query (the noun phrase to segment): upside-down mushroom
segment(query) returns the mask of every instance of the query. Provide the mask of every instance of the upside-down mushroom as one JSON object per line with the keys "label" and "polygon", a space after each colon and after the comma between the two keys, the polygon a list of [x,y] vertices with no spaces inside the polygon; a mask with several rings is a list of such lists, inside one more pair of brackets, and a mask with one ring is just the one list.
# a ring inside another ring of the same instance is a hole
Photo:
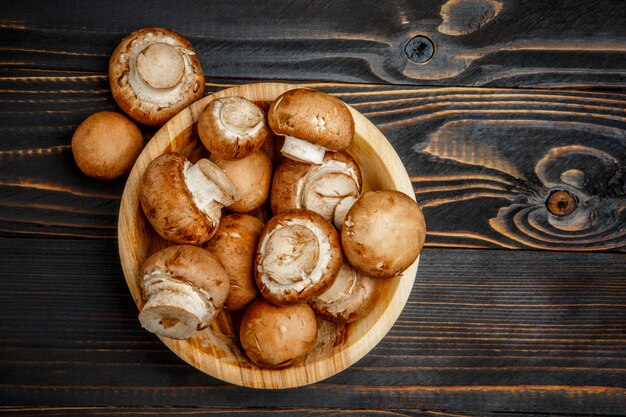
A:
{"label": "upside-down mushroom", "polygon": [[199,244],[205,242],[211,238],[218,226],[222,208],[232,204],[239,199],[237,191],[223,171],[207,159],[201,159],[194,165],[183,156],[167,152],[153,160],[144,173],[140,191],[140,200],[144,213],[158,234],[167,240],[181,244]]}
{"label": "upside-down mushroom", "polygon": [[321,165],[306,164],[289,159],[285,159],[278,167],[273,178],[271,192],[271,205],[273,213],[279,213],[290,209],[305,208],[317,212],[329,222],[333,221],[335,210],[342,200],[349,197],[359,197],[361,190],[361,173],[358,165],[354,159],[345,151],[326,152]]}
{"label": "upside-down mushroom", "polygon": [[317,296],[312,298],[309,303],[314,310],[320,317],[333,322],[347,323],[357,321],[366,315],[374,308],[380,294],[380,283],[375,279],[369,277],[355,270],[346,262],[344,262],[333,285],[325,291]]}
{"label": "upside-down mushroom", "polygon": [[300,209],[279,213],[268,222],[259,240],[255,264],[256,282],[261,294],[272,303],[279,305],[301,303],[322,292],[332,284],[342,263],[341,245],[337,231],[318,214],[309,210]]}
{"label": "upside-down mushroom", "polygon": [[205,79],[197,56],[191,44],[176,32],[160,27],[150,27],[138,30],[126,36],[113,52],[109,64],[109,80],[113,97],[122,110],[134,119],[144,124],[157,126],[163,124],[187,106],[203,96]]}
{"label": "upside-down mushroom", "polygon": [[286,137],[281,152],[286,157],[305,163],[321,164],[326,150],[337,151],[345,149],[350,145],[354,135],[355,128],[353,119],[349,109],[341,100],[322,92],[306,88],[297,88],[286,92],[279,96],[270,106],[267,117],[270,128],[274,133]]}
{"label": "upside-down mushroom", "polygon": [[261,147],[270,133],[265,121],[265,112],[253,102],[241,97],[225,97],[215,99],[210,102],[200,115],[197,123],[199,136],[205,147],[213,154],[223,159],[242,159]]}
{"label": "upside-down mushroom", "polygon": [[140,324],[148,330],[161,336],[177,339],[187,339],[197,331],[206,328],[217,315],[224,304],[229,291],[229,275],[216,257],[202,248],[188,245],[177,245],[168,247],[152,255],[143,263],[139,279],[143,298],[145,302],[139,315]]}

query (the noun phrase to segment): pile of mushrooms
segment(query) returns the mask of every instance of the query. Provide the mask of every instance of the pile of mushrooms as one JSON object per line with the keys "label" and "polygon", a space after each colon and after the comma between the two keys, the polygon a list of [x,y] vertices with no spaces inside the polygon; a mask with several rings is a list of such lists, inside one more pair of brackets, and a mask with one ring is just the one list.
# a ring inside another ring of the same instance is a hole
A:
{"label": "pile of mushrooms", "polygon": [[[381,292],[381,280],[399,276],[416,260],[424,244],[425,224],[422,212],[413,199],[397,191],[363,191],[361,169],[348,150],[355,134],[354,122],[348,106],[333,96],[308,88],[295,88],[274,99],[266,113],[259,105],[240,96],[211,100],[200,115],[197,124],[198,137],[211,156],[192,162],[183,155],[168,152],[154,159],[144,172],[139,193],[141,206],[148,223],[170,246],[152,254],[144,262],[137,277],[143,300],[139,315],[141,326],[161,337],[187,340],[208,327],[222,310],[243,312],[239,328],[239,342],[250,361],[260,367],[281,368],[302,362],[316,344],[319,319],[346,324],[363,318],[375,308]],[[147,125],[161,125],[204,94],[204,75],[191,44],[177,33],[158,27],[141,29],[125,37],[111,56],[109,72],[112,94],[121,109],[134,120]],[[112,179],[129,172],[143,145],[142,135],[132,121],[117,113],[107,112],[89,117],[75,132],[71,147],[80,170],[97,179]],[[280,136],[284,137],[281,161],[263,150]]]}
{"label": "pile of mushrooms", "polygon": [[[208,258],[197,255],[199,264],[218,262],[226,274],[216,279],[218,268],[204,281],[185,275],[184,271],[152,266],[159,252],[146,261],[140,281],[145,303],[139,317],[144,328],[166,337],[186,338],[203,329],[219,309],[244,312],[239,327],[240,344],[250,361],[260,367],[281,368],[304,360],[317,341],[318,319],[347,324],[363,318],[375,307],[381,292],[381,279],[398,276],[416,260],[424,243],[425,225],[420,208],[408,195],[395,191],[371,191],[363,193],[360,166],[347,150],[354,134],[354,123],[348,108],[339,100],[324,93],[306,88],[297,88],[280,95],[270,106],[267,115],[257,104],[240,97],[220,98],[209,102],[197,121],[198,135],[211,156],[194,164],[181,155],[167,153],[153,160],[145,172],[140,194],[142,208],[156,232],[182,249],[189,248],[206,252]],[[288,135],[281,152],[285,158],[275,163],[264,150],[264,141],[276,139],[274,135]],[[223,291],[225,282],[230,289],[225,297]],[[269,206],[272,215],[265,216]],[[182,299],[190,300],[186,307]]]}

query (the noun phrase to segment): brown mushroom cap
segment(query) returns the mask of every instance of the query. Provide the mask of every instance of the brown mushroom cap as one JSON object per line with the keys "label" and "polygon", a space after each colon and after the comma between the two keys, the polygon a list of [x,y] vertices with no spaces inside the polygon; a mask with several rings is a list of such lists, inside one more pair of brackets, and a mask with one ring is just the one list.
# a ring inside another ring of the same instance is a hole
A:
{"label": "brown mushroom cap", "polygon": [[306,88],[297,88],[286,92],[279,96],[271,105],[268,112],[268,123],[271,129],[275,134],[294,137],[316,144],[332,151],[342,150],[349,146],[354,136],[354,121],[348,108],[341,100],[322,92]]}
{"label": "brown mushroom cap", "polygon": [[153,227],[162,237],[175,243],[198,244],[205,242],[214,234],[221,216],[221,208],[232,203],[238,199],[237,192],[224,172],[208,160],[202,159],[194,166],[183,156],[171,153],[166,153],[153,160],[144,173],[140,193],[140,199],[143,210]]}
{"label": "brown mushroom cap", "polygon": [[354,269],[346,262],[344,262],[333,285],[324,292],[317,296],[312,298],[309,303],[313,309],[320,317],[333,322],[347,323],[357,321],[369,313],[376,304],[380,294],[380,286],[376,279],[371,278],[358,272]]}
{"label": "brown mushroom cap", "polygon": [[96,179],[109,180],[128,174],[141,151],[144,143],[141,132],[134,123],[119,113],[104,111],[92,114],[78,126],[73,135],[71,145],[75,160],[80,170],[87,175]]}
{"label": "brown mushroom cap", "polygon": [[287,306],[275,306],[260,298],[258,298],[250,304],[243,317],[240,329],[240,340],[245,353],[252,362],[261,367],[280,368],[296,364],[304,359],[311,351],[317,339],[317,321],[314,311],[306,304],[299,304]]}
{"label": "brown mushroom cap", "polygon": [[364,193],[349,210],[342,226],[341,236],[344,253],[349,263],[357,270],[371,277],[380,278],[397,276],[416,260],[424,244],[426,230],[425,221],[421,210],[415,201],[405,194],[397,191],[372,191]]}
{"label": "brown mushroom cap", "polygon": [[198,121],[198,133],[203,144],[211,153],[223,159],[242,159],[261,147],[270,133],[265,121],[265,114],[261,108],[254,103],[242,97],[225,97],[212,100],[200,115]]}
{"label": "brown mushroom cap", "polygon": [[259,240],[255,264],[256,283],[263,296],[272,303],[282,305],[305,302],[309,298],[322,292],[332,284],[339,270],[342,260],[341,247],[337,231],[318,214],[309,210],[300,209],[287,211],[277,215],[268,222]]}
{"label": "brown mushroom cap", "polygon": [[258,295],[254,277],[254,263],[257,244],[264,227],[263,223],[255,217],[243,214],[235,214],[222,217],[217,231],[210,241],[205,243],[204,247],[218,258],[230,276],[230,292],[224,306],[229,310],[234,311],[241,310]]}
{"label": "brown mushroom cap", "polygon": [[360,195],[362,182],[360,169],[355,160],[345,151],[325,153],[323,163],[319,165],[307,164],[288,159],[283,160],[277,169],[272,180],[271,195],[271,203],[272,211],[276,214],[290,209],[305,208],[316,212],[330,222],[333,218],[335,208],[342,199],[349,196],[356,197]]}
{"label": "brown mushroom cap", "polygon": [[109,64],[109,78],[113,97],[122,110],[135,120],[148,125],[161,125],[190,104],[202,97],[204,90],[205,79],[197,56],[191,44],[178,33],[159,27],[151,27],[138,30],[126,36],[113,52]]}
{"label": "brown mushroom cap", "polygon": [[228,274],[216,256],[201,248],[187,245],[178,245],[168,247],[152,255],[143,263],[139,279],[143,298],[145,302],[139,315],[140,322],[144,328],[158,335],[178,339],[185,339],[190,337],[197,331],[207,327],[220,311],[227,297],[230,287]]}
{"label": "brown mushroom cap", "polygon": [[241,159],[231,160],[222,159],[212,153],[210,160],[222,169],[226,174],[238,192],[240,200],[227,207],[230,210],[239,213],[249,213],[259,208],[266,202],[269,197],[273,166],[271,160],[263,150],[260,149]]}

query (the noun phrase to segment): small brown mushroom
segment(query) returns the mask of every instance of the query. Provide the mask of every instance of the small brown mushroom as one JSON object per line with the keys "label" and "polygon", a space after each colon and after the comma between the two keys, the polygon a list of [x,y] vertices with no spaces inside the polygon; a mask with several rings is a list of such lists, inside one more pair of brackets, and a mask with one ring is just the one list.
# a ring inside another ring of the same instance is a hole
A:
{"label": "small brown mushroom", "polygon": [[311,299],[309,303],[314,310],[320,317],[333,322],[347,323],[357,321],[369,313],[374,308],[380,294],[380,286],[376,279],[371,278],[358,272],[354,269],[346,262],[344,262],[333,285],[321,294]]}
{"label": "small brown mushroom", "polygon": [[186,245],[169,246],[154,254],[145,261],[141,269],[140,286],[145,303],[139,315],[140,324],[149,331],[158,335],[176,339],[185,339],[191,337],[196,331],[206,328],[217,315],[224,304],[229,291],[229,275],[216,257],[202,248]]}
{"label": "small brown mushroom", "polygon": [[229,160],[220,158],[212,153],[210,160],[223,170],[227,175],[240,196],[240,200],[227,207],[230,210],[239,213],[249,213],[259,208],[267,201],[270,191],[270,186],[272,179],[272,172],[273,168],[271,160],[263,150],[259,149],[243,159]]}
{"label": "small brown mushroom", "polygon": [[203,95],[205,79],[199,61],[191,44],[178,33],[159,27],[151,27],[138,30],[126,36],[113,52],[109,64],[109,80],[113,97],[122,110],[135,120],[148,125],[161,125]]}
{"label": "small brown mushroom", "polygon": [[341,235],[343,251],[349,263],[356,269],[366,275],[376,278],[383,278],[396,276],[400,274],[416,260],[422,249],[424,243],[426,231],[425,221],[421,210],[415,201],[405,194],[398,191],[386,190],[388,191],[372,191],[364,193],[349,210],[342,226]]}
{"label": "small brown mushroom", "polygon": [[96,179],[109,180],[128,174],[132,168],[143,147],[144,142],[141,132],[134,123],[119,113],[103,111],[91,115],[78,126],[73,135],[71,145],[74,158],[80,170],[85,174]]}
{"label": "small brown mushroom", "polygon": [[270,106],[267,117],[270,128],[275,134],[285,136],[285,141],[281,151],[283,155],[294,160],[307,163],[321,164],[326,150],[337,151],[345,149],[350,145],[354,135],[354,121],[348,107],[339,99],[319,91],[305,88],[299,88],[282,93]]}
{"label": "small brown mushroom", "polygon": [[271,302],[278,305],[301,303],[322,292],[332,284],[342,263],[341,245],[337,231],[318,214],[309,210],[300,209],[279,213],[268,222],[259,240],[255,265],[256,283],[263,296]]}
{"label": "small brown mushroom", "polygon": [[359,197],[361,190],[361,173],[358,165],[354,159],[345,151],[326,152],[321,165],[306,164],[289,159],[285,159],[276,170],[272,183],[271,194],[271,204],[273,213],[279,213],[290,209],[305,208],[317,212],[329,222],[333,221],[335,209],[340,202],[347,197]]}
{"label": "small brown mushroom", "polygon": [[203,246],[218,258],[230,276],[230,292],[226,301],[225,306],[228,310],[233,311],[241,310],[258,295],[254,277],[254,263],[257,244],[264,226],[262,222],[256,218],[245,214],[235,214],[222,217],[216,234]]}
{"label": "small brown mushroom", "polygon": [[166,153],[153,160],[144,173],[140,193],[140,200],[144,213],[156,231],[164,238],[173,242],[183,244],[200,244],[211,238],[218,226],[222,207],[230,205],[239,199],[237,191],[223,171],[207,159],[202,159],[194,165],[181,155]]}
{"label": "small brown mushroom", "polygon": [[223,159],[242,159],[261,147],[270,133],[265,121],[265,114],[261,108],[254,103],[242,97],[226,97],[212,100],[200,115],[198,121],[198,133],[203,144],[210,152]]}
{"label": "small brown mushroom", "polygon": [[287,306],[276,306],[269,303],[262,298],[257,298],[247,309],[242,320],[240,330],[240,340],[245,353],[252,362],[261,367],[274,368],[281,368],[299,363],[310,353],[317,339],[317,321],[314,311],[306,304],[299,304]]}

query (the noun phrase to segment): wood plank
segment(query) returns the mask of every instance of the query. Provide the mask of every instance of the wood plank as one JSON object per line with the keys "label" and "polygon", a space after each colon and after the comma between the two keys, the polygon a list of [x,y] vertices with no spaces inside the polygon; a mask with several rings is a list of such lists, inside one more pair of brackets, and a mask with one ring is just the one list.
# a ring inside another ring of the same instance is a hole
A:
{"label": "wood plank", "polygon": [[[425,212],[428,228],[427,245],[447,247],[572,250],[624,250],[626,243],[626,140],[626,95],[565,90],[470,88],[422,88],[322,83],[310,85],[336,95],[356,108],[380,128],[399,154],[414,183],[417,197]],[[0,162],[0,192],[4,197],[0,203],[0,233],[4,235],[47,236],[115,237],[118,207],[125,180],[98,182],[82,175],[73,162],[69,145],[74,128],[91,113],[100,110],[115,110],[105,77],[40,73],[35,76],[30,74],[0,77],[0,91],[5,92],[0,103]],[[576,210],[565,216],[551,214],[545,204],[555,191],[566,191],[576,203]],[[211,81],[207,86],[208,93],[233,85]],[[147,141],[156,129],[143,127]]]}
{"label": "wood plank", "polygon": [[124,415],[163,416],[188,416],[201,417],[205,416],[236,417],[242,416],[269,417],[279,415],[284,415],[298,417],[352,416],[357,415],[361,417],[496,417],[534,417],[561,416],[557,414],[503,413],[493,413],[457,411],[422,410],[402,409],[366,410],[355,408],[334,409],[317,407],[309,409],[305,408],[276,408],[269,410],[264,408],[214,407],[79,407],[0,407],[0,415],[5,414],[22,417],[53,416],[95,416],[104,417]]}
{"label": "wood plank", "polygon": [[137,312],[121,273],[115,240],[24,239],[15,237],[0,239],[4,261],[0,269],[0,343],[0,401],[3,405],[112,406],[183,406],[260,408],[264,407],[361,409],[368,410],[396,409],[463,411],[468,413],[504,412],[621,415],[626,397],[626,257],[621,254],[609,254],[427,249],[423,255],[416,283],[408,303],[395,326],[375,349],[351,368],[323,382],[288,392],[243,389],[223,383],[194,370],[166,349],[157,338],[139,327]]}
{"label": "wood plank", "polygon": [[[16,69],[42,69],[98,72],[105,68],[110,53],[125,34],[144,26],[159,24],[176,30],[188,37],[198,52],[203,68],[209,77],[232,77],[262,80],[312,80],[375,83],[523,87],[625,88],[626,84],[626,48],[624,26],[626,7],[623,2],[607,0],[593,2],[577,1],[554,1],[548,4],[540,0],[519,2],[508,0],[434,1],[407,2],[399,0],[365,3],[357,1],[329,2],[322,0],[303,2],[251,2],[246,1],[173,3],[163,0],[148,3],[134,0],[119,8],[114,2],[100,2],[98,7],[85,3],[68,1],[45,4],[34,1],[11,2],[4,6],[0,24],[1,67]],[[435,55],[427,63],[413,63],[404,52],[408,42],[417,35],[428,37],[434,43]]]}

